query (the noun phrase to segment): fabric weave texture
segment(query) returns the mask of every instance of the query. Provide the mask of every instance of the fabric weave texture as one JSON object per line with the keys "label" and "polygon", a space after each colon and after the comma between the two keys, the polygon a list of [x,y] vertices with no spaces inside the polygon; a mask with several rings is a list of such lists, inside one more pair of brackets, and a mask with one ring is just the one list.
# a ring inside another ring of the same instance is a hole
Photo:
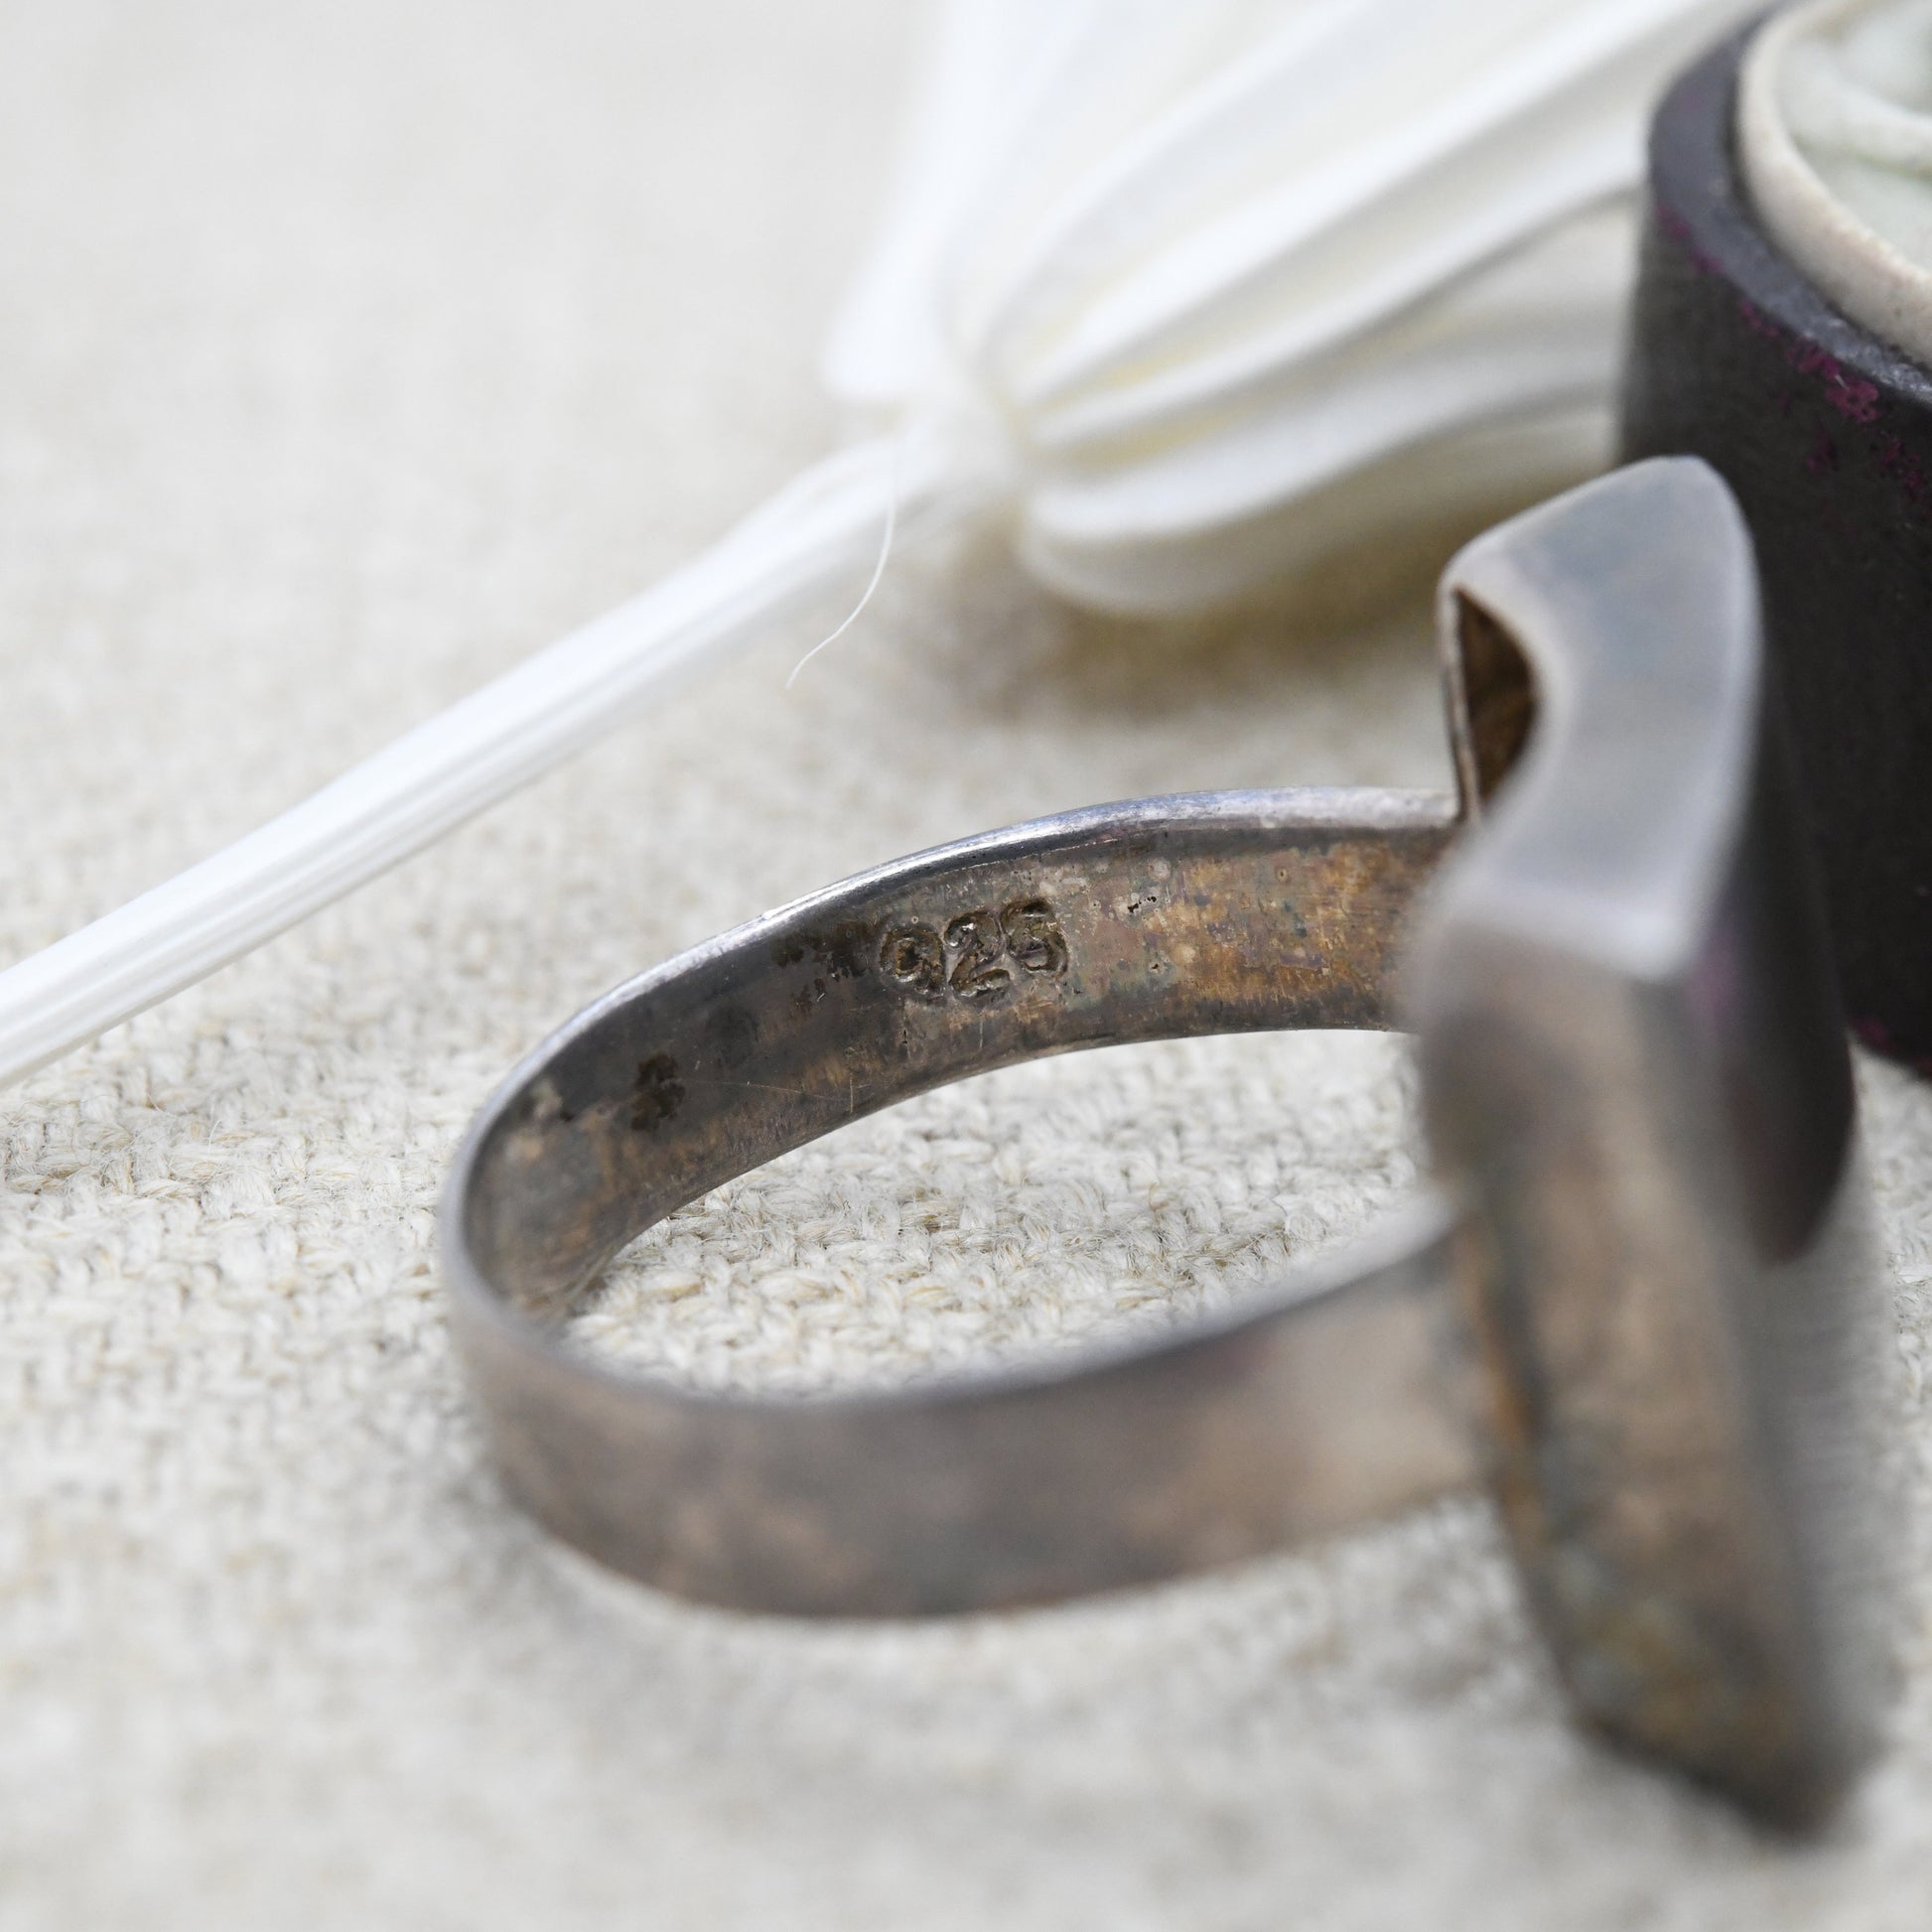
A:
{"label": "fabric weave texture", "polygon": [[[1424,594],[1448,534],[1354,558],[1277,608],[1179,630],[1075,618],[1029,585],[996,532],[895,559],[875,606],[787,691],[786,672],[843,610],[805,610],[601,750],[274,946],[0,1100],[0,1928],[759,1928],[759,1932],[1332,1928],[1921,1927],[1932,1908],[1932,1560],[1915,1526],[1896,1745],[1828,1844],[1794,1855],[1579,1736],[1534,1643],[1487,1504],[1457,1501],[1322,1550],[1123,1599],[935,1627],[783,1624],[693,1609],[609,1581],[552,1548],[500,1495],[450,1354],[432,1221],[457,1137],[513,1058],[614,982],[764,907],[903,851],[1046,811],[1149,792],[1237,784],[1447,781]],[[814,347],[871,215],[906,58],[911,11],[883,0],[333,1],[247,9],[230,0],[69,1],[0,9],[0,957],[19,957],[235,835],[541,642],[660,575],[840,435],[812,379]],[[585,1339],[710,1386],[828,1386],[1000,1351],[1035,1353],[1226,1301],[1363,1227],[1414,1183],[1411,1088],[1399,1042],[1321,1037],[1196,1042],[1021,1068],[860,1125],[680,1214],[623,1263]],[[1919,1467],[1932,1435],[1919,1373],[1932,1320],[1932,1089],[1874,1063],[1863,1071],[1911,1385],[1901,1420]]]}

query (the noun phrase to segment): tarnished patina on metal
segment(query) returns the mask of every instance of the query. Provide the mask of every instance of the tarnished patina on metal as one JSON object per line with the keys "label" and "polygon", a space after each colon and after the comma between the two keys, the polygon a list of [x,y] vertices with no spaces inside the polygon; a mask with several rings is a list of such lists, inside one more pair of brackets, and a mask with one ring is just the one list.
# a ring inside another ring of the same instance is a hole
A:
{"label": "tarnished patina on metal", "polygon": [[[894,1615],[1027,1603],[1195,1571],[1332,1532],[1489,1474],[1570,1691],[1599,1728],[1786,1824],[1819,1817],[1866,1753],[1881,1677],[1873,1473],[1887,1325],[1865,1224],[1848,1055],[1763,668],[1749,540],[1723,485],[1694,462],[1631,470],[1519,520],[1463,554],[1445,581],[1443,633],[1461,795],[1298,790],[1143,801],[996,833],[880,870],[727,935],[615,992],[543,1046],[491,1101],[459,1158],[444,1216],[457,1333],[509,1487],[553,1531],[618,1570],[687,1595],[770,1611]],[[733,1175],[887,1104],[962,1076],[1062,1049],[1216,1032],[1387,1026],[1398,1004],[1417,1030],[1437,1183],[1380,1243],[1214,1322],[1026,1370],[826,1399],[703,1396],[573,1352],[560,1330],[614,1254],[650,1224]]]}
{"label": "tarnished patina on metal", "polygon": [[734,1175],[878,1108],[963,1076],[1056,1050],[1215,1032],[1383,1026],[1401,916],[1451,835],[1452,799],[1362,790],[1174,798],[1074,814],[903,861],[753,923],[619,991],[539,1052],[492,1115],[452,1197],[451,1262],[465,1346],[513,1488],[559,1534],[619,1569],[694,1597],[780,1611],[894,1614],[985,1608],[1139,1583],[1253,1555],[1470,1479],[1471,1440],[1445,1286],[1445,1212],[1424,1207],[1369,1284],[1336,1299],[1308,1283],[1222,1325],[1065,1368],[833,1400],[721,1401],[621,1375],[561,1350],[533,1322],[564,1313],[610,1256],[657,1219]]}
{"label": "tarnished patina on metal", "polygon": [[[1859,1156],[1850,1057],[1765,658],[1749,539],[1730,495],[1702,465],[1648,465],[1520,520],[1463,553],[1444,585],[1442,631],[1454,639],[1451,720],[1470,833],[1433,899],[1410,975],[1428,1121],[1438,1165],[1472,1209],[1462,1239],[1472,1321],[1490,1370],[1490,1463],[1534,1602],[1578,1705],[1607,1733],[1720,1784],[1770,1816],[1802,1820],[1823,1810],[1867,1749],[1880,1671],[1880,1577],[1873,1529],[1889,1320]],[[1535,731],[1506,773],[1483,754],[1486,730],[1514,737],[1524,689],[1535,692]]]}

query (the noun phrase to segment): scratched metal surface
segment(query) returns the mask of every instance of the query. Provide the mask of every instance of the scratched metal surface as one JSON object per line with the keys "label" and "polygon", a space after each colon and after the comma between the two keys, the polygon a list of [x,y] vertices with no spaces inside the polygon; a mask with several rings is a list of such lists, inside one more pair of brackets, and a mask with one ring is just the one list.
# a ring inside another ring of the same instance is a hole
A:
{"label": "scratched metal surface", "polygon": [[785,1613],[896,1615],[1000,1608],[1144,1584],[1252,1558],[1468,1486],[1476,1474],[1468,1371],[1449,1289],[1448,1205],[1428,1197],[1370,1253],[1319,1276],[1277,1282],[1225,1318],[1065,1363],[806,1403],[699,1396],[668,1379],[598,1369],[558,1342],[563,1316],[594,1295],[604,1263],[650,1225],[716,1186],[895,1102],[1044,1054],[1209,1033],[1387,1027],[1412,907],[1456,829],[1453,794],[1341,788],[1210,795],[1076,812],[898,862],[712,941],[606,998],[510,1078],[458,1156],[446,1204],[444,1262],[461,1341],[507,1484],[554,1533],[629,1576],[701,1600]]}
{"label": "scratched metal surface", "polygon": [[[433,1257],[433,1212],[452,1151],[504,1069],[561,1019],[637,969],[823,884],[940,840],[1100,799],[1222,785],[1446,781],[1426,614],[1389,629],[1271,612],[1180,635],[1080,622],[1035,597],[990,545],[899,563],[868,618],[785,693],[786,672],[843,610],[820,612],[372,893],[0,1101],[0,1921],[12,1926],[894,1928],[1239,1932],[1290,1921],[1536,1932],[1659,1925],[1917,1932],[1932,1905],[1932,1748],[1922,1545],[1907,1550],[1917,1613],[1890,1757],[1835,1845],[1797,1861],[1610,1759],[1567,1726],[1487,1511],[1451,1504],[1314,1554],[1084,1607],[931,1628],[773,1625],[680,1606],[573,1568],[500,1494],[451,1352]],[[812,384],[813,345],[867,220],[910,22],[888,0],[278,5],[69,3],[0,9],[0,794],[3,944],[22,952],[242,829],[494,669],[686,554],[837,433]],[[707,1387],[816,1387],[1151,1331],[1351,1239],[1413,1184],[1402,1057],[1391,1041],[1312,1037],[1152,1045],[1012,1070],[879,1117],[673,1215],[621,1271],[592,1339]],[[1932,1100],[1898,1073],[1866,1068],[1873,1155],[1911,1363],[1932,1334]]]}

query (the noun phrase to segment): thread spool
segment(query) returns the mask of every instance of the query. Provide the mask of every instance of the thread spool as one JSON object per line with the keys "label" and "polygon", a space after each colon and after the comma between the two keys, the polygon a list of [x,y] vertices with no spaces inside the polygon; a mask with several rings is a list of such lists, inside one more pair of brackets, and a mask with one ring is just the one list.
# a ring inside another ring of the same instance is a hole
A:
{"label": "thread spool", "polygon": [[1653,124],[1646,225],[1622,403],[1624,455],[1698,454],[1722,473],[1741,502],[1759,551],[1769,636],[1790,717],[1807,807],[1823,867],[1840,975],[1856,1031],[1875,1048],[1932,1071],[1932,828],[1924,772],[1932,751],[1932,369],[1851,314],[1773,236],[1756,206],[1739,160],[1738,105],[1759,41],[1747,32],[1693,67],[1667,96]]}

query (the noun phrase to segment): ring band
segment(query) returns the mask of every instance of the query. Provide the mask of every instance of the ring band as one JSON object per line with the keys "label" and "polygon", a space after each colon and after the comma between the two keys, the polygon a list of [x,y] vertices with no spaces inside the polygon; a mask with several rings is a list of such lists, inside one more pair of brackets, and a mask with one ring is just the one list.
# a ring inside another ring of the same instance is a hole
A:
{"label": "ring band", "polygon": [[[482,1148],[464,1226],[480,1275],[457,1274],[474,1370],[499,1423],[498,1446],[518,1491],[550,1527],[607,1562],[682,1593],[772,1610],[909,1613],[1050,1599],[1236,1560],[1470,1478],[1470,1430],[1437,1371],[1432,1329],[1447,1325],[1444,1210],[1418,1209],[1419,1232],[1356,1283],[1369,1294],[1292,1295],[1208,1332],[1189,1331],[1079,1369],[833,1401],[724,1401],[619,1379],[560,1355],[542,1375],[501,1298],[464,1293],[483,1280],[511,1283],[519,1311],[560,1309],[606,1256],[688,1199],[853,1119],[965,1075],[1070,1048],[1212,1033],[1383,1025],[1400,916],[1449,837],[1452,804],[1434,795],[1292,793],[1148,802],[1020,828],[888,868],[727,935],[597,1006],[545,1049]],[[1373,1412],[1376,1442],[1336,1443],[1363,1409]],[[1283,968],[1281,938],[1293,924],[1303,961]],[[1364,1402],[1362,1376],[1387,1400]]]}
{"label": "ring band", "polygon": [[[1571,1695],[1596,1725],[1787,1823],[1825,1809],[1867,1748],[1875,1683],[1869,1440],[1882,1344],[1846,1048],[1763,676],[1750,546],[1729,495],[1697,463],[1627,471],[1492,534],[1451,567],[1442,610],[1461,797],[1363,791],[1258,793],[1143,802],[999,833],[878,871],[703,946],[599,1002],[519,1067],[471,1132],[448,1190],[443,1237],[457,1332],[507,1485],[557,1534],[618,1570],[682,1593],[753,1608],[853,1614],[988,1608],[1170,1576],[1341,1528],[1488,1473]],[[729,1177],[896,1099],[1043,1052],[1211,1032],[1389,1025],[1403,953],[1438,1183],[1393,1239],[1234,1316],[1032,1372],[819,1400],[702,1396],[573,1354],[556,1332],[613,1255],[645,1227]]]}

